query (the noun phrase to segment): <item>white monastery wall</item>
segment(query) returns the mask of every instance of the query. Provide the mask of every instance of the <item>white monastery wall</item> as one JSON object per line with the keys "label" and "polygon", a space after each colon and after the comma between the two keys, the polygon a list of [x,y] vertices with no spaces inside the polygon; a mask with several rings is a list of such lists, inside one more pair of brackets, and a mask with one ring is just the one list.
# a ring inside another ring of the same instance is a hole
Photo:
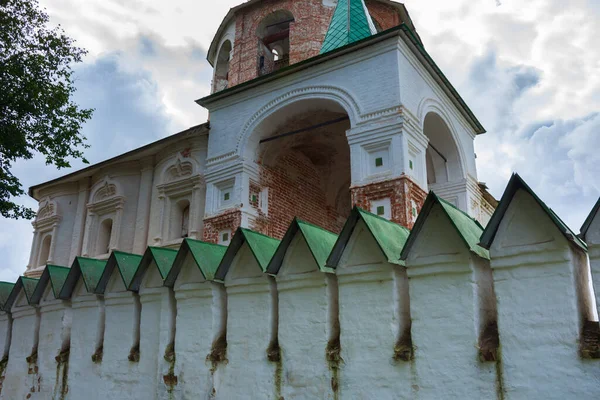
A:
{"label": "white monastery wall", "polygon": [[175,373],[178,377],[178,386],[181,391],[183,398],[208,398],[214,387],[214,375],[218,373],[211,363],[207,359],[216,335],[224,334],[217,325],[213,330],[213,319],[221,317],[217,313],[213,314],[213,301],[219,301],[219,296],[213,296],[213,290],[224,292],[222,285],[206,281],[189,254],[174,285],[177,311],[175,350],[176,357]]}
{"label": "white monastery wall", "polygon": [[339,328],[332,332],[333,324],[337,325],[337,311],[335,315],[335,321],[331,321],[330,304],[336,300],[330,297],[332,287],[337,293],[334,278],[320,271],[303,236],[297,235],[290,246],[276,278],[279,298],[279,322],[278,337],[282,355],[282,373],[281,394],[285,399],[312,398],[330,398],[333,394],[331,387],[331,374],[326,355],[327,343],[333,339],[338,339]]}
{"label": "white monastery wall", "polygon": [[339,398],[389,399],[396,398],[411,398],[415,378],[412,363],[396,359],[395,350],[410,331],[410,322],[408,298],[408,282],[404,267],[387,263],[375,241],[362,221],[356,227],[337,268],[339,295],[339,310],[341,353],[341,363],[338,378]]}
{"label": "white monastery wall", "polygon": [[[293,239],[275,279],[263,273],[247,245],[241,246],[223,283],[207,282],[191,258],[186,259],[172,289],[163,286],[155,264],[149,266],[138,294],[126,290],[116,268],[102,297],[87,293],[80,280],[69,303],[54,299],[50,285],[38,306],[30,306],[22,290],[11,308],[12,326],[8,362],[0,374],[2,399],[99,399],[109,397],[124,399],[256,398],[265,399],[396,399],[478,398],[487,399],[593,399],[600,388],[600,359],[581,356],[583,321],[598,321],[592,286],[587,256],[569,242],[530,196],[521,189],[508,206],[490,248],[491,262],[470,252],[439,209],[433,209],[409,251],[405,266],[388,262],[363,220],[359,221],[345,247],[334,275],[319,272],[301,234]],[[498,316],[499,346],[496,359],[482,360],[480,349],[485,327]],[[5,342],[9,321],[7,314],[0,316],[0,344]],[[587,233],[589,238],[596,237],[598,228],[594,222]],[[206,358],[217,349],[221,351],[219,359]],[[56,359],[68,347],[65,363]],[[102,325],[103,302],[107,317]],[[226,337],[226,350],[218,339]],[[336,341],[339,321],[339,346]]]}
{"label": "white monastery wall", "polygon": [[[489,261],[470,253],[444,213],[439,206],[432,211],[407,260],[407,270],[410,281],[410,302],[413,343],[415,347],[415,372],[413,389],[424,398],[436,398],[437,394],[444,393],[447,398],[473,398],[490,399],[496,396],[497,371],[495,362],[480,362],[478,352],[478,342],[483,325],[481,321],[485,299],[479,297],[478,289],[486,271],[477,271],[484,268],[491,275]],[[491,297],[492,290],[485,292]]]}
{"label": "white monastery wall", "polygon": [[102,365],[101,358],[97,358],[95,362],[93,356],[100,357],[99,347],[103,344],[104,327],[103,322],[104,314],[104,299],[98,299],[95,294],[88,294],[81,278],[74,290],[71,300],[72,310],[71,341],[70,346],[68,392],[71,399],[98,399],[102,397],[102,390],[90,390],[90,388],[102,387],[101,370]]}
{"label": "white monastery wall", "polygon": [[[543,398],[591,398],[591,393],[597,392],[600,381],[600,366],[597,361],[582,361],[578,356],[583,319],[591,317],[597,322],[597,310],[585,309],[580,299],[586,295],[590,288],[580,286],[577,279],[578,269],[589,268],[588,263],[580,264],[580,250],[574,249],[536,205],[532,197],[521,191],[516,194],[501,223],[490,251],[498,309],[498,323],[502,357],[503,385],[507,397],[518,399]],[[565,393],[565,385],[570,388]]]}

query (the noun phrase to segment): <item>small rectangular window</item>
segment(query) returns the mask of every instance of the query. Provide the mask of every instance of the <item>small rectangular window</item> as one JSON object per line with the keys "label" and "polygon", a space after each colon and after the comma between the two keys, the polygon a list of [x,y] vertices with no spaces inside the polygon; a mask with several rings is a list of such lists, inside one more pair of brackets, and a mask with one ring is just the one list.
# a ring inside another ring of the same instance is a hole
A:
{"label": "small rectangular window", "polygon": [[414,169],[413,166],[413,161],[411,160],[409,160],[409,167],[412,171]]}
{"label": "small rectangular window", "polygon": [[379,157],[375,159],[375,166],[378,167],[382,167],[383,165],[383,158],[381,157]]}
{"label": "small rectangular window", "polygon": [[227,192],[225,193],[224,194],[224,201],[228,201],[230,198],[230,194],[231,193]]}
{"label": "small rectangular window", "polygon": [[385,207],[383,206],[378,206],[376,210],[377,211],[377,215],[380,216],[384,215],[385,213]]}
{"label": "small rectangular window", "polygon": [[222,242],[227,242],[229,239],[229,233],[223,233],[222,236]]}

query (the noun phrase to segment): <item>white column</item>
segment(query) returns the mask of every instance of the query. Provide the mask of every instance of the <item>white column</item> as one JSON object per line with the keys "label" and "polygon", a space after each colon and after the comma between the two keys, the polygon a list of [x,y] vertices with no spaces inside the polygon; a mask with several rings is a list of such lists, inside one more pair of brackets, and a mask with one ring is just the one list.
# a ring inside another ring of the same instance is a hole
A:
{"label": "white column", "polygon": [[111,251],[120,249],[120,235],[122,228],[121,226],[123,210],[123,205],[122,203],[116,206],[115,218],[115,222],[113,226],[112,235],[110,242],[110,249]]}
{"label": "white column", "polygon": [[52,264],[54,261],[54,256],[57,239],[57,237],[58,223],[54,223],[52,226],[51,240],[47,264]]}
{"label": "white column", "polygon": [[71,251],[68,263],[69,267],[76,257],[82,254],[82,250],[87,211],[87,204],[89,197],[89,181],[85,179],[80,181],[79,182],[79,191],[76,215],[73,230],[73,237],[71,247]]}
{"label": "white column", "polygon": [[154,168],[152,158],[142,161],[142,166],[136,218],[136,225],[133,249],[133,253],[138,254],[142,254],[147,246],[148,240],[149,221],[150,215],[150,209],[152,197],[152,191],[154,176]]}

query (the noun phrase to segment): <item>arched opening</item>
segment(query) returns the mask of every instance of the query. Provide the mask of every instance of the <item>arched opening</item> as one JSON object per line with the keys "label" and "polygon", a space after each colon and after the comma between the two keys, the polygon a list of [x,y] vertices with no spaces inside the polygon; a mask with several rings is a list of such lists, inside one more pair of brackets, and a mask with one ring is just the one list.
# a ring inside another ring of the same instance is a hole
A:
{"label": "arched opening", "polygon": [[172,220],[172,225],[170,233],[170,240],[174,240],[183,238],[187,238],[189,235],[190,213],[190,203],[188,199],[184,199],[176,202],[173,207]]}
{"label": "arched opening", "polygon": [[227,39],[222,45],[218,55],[215,70],[213,89],[213,92],[217,92],[223,90],[227,88],[229,84],[229,74],[230,62],[232,46],[231,42]]}
{"label": "arched opening", "polygon": [[257,29],[258,45],[258,75],[264,75],[285,67],[289,65],[290,45],[290,26],[294,21],[294,16],[288,11],[281,10],[271,13],[262,20]]}
{"label": "arched opening", "polygon": [[347,112],[337,103],[330,100],[318,99],[298,101],[279,110],[268,117],[259,124],[248,141],[245,154],[260,165],[260,182],[256,182],[256,190],[264,192],[268,188],[268,207],[259,210],[267,213],[266,234],[281,238],[294,217],[313,223],[336,233],[340,231],[352,208],[350,189],[351,176],[350,165],[350,151],[345,132],[351,127]]}
{"label": "arched opening", "polygon": [[451,132],[444,120],[437,113],[431,112],[426,115],[424,122],[424,134],[429,138],[429,144],[426,151],[427,182],[430,189],[434,190],[441,185],[462,180],[463,174],[458,149]]}
{"label": "arched opening", "polygon": [[37,266],[45,266],[49,258],[50,250],[52,239],[52,235],[48,234],[43,238],[42,243],[39,254]]}
{"label": "arched opening", "polygon": [[111,249],[110,248],[110,243],[112,234],[113,222],[112,218],[107,218],[102,221],[100,225],[100,229],[99,229],[97,242],[95,255],[101,255],[110,253]]}

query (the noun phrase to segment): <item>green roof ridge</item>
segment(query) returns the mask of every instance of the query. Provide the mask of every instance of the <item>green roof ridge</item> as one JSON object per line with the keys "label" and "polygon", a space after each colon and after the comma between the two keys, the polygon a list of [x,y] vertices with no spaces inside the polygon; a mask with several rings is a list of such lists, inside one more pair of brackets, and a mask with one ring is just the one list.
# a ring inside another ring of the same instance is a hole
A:
{"label": "green roof ridge", "polygon": [[25,290],[26,297],[29,303],[32,296],[39,282],[39,279],[22,276],[22,277],[18,278],[21,280],[23,287],[24,292]]}
{"label": "green roof ridge", "polygon": [[240,228],[242,233],[262,271],[265,272],[270,261],[277,249],[280,243],[280,241],[267,235],[244,228]]}
{"label": "green roof ridge", "polygon": [[508,207],[517,191],[521,189],[528,192],[551,220],[562,235],[582,250],[587,253],[588,249],[586,243],[568,227],[556,213],[546,205],[529,186],[517,173],[514,172],[504,192],[499,204],[482,234],[480,244],[484,247],[489,249],[494,239],[500,224]]}
{"label": "green roof ridge", "polygon": [[3,310],[4,306],[8,299],[15,285],[14,283],[4,282],[0,282],[0,309]]}
{"label": "green roof ridge", "polygon": [[126,288],[128,289],[134,276],[141,261],[143,256],[135,254],[127,253],[119,251],[113,251],[112,257],[115,259],[117,266]]}
{"label": "green roof ridge", "polygon": [[60,292],[67,278],[70,268],[62,266],[52,265],[47,265],[46,269],[47,269],[50,278],[50,282],[55,300],[59,297]]}
{"label": "green roof ridge", "polygon": [[159,270],[162,279],[164,280],[167,276],[171,269],[176,257],[178,251],[174,249],[166,248],[154,247],[150,246],[148,248],[152,254],[154,260]]}
{"label": "green roof ridge", "polygon": [[403,226],[371,213],[360,208],[357,208],[358,212],[383,252],[387,258],[389,263],[401,265],[405,265],[403,260],[400,260],[399,256],[410,233],[410,230]]}
{"label": "green roof ridge", "polygon": [[480,237],[484,230],[479,222],[452,204],[436,195],[432,191],[431,195],[435,196],[435,197],[455,228],[458,232],[470,251],[485,259],[490,260],[489,251],[479,245]]}
{"label": "green roof ridge", "polygon": [[[206,280],[213,280],[218,267],[223,258],[227,249],[227,246],[191,239],[184,239],[196,264]],[[212,250],[207,252],[207,249]]]}
{"label": "green roof ridge", "polygon": [[77,262],[83,279],[86,290],[89,293],[93,293],[101,278],[107,263],[107,260],[101,260],[82,257],[76,257]]}
{"label": "green roof ridge", "polygon": [[334,272],[332,268],[326,266],[326,261],[339,236],[321,227],[299,219],[295,219],[313,256],[320,270],[324,272]]}
{"label": "green roof ridge", "polygon": [[337,6],[334,12],[320,52],[322,54],[366,38],[377,33],[366,6],[363,0],[338,0]]}

